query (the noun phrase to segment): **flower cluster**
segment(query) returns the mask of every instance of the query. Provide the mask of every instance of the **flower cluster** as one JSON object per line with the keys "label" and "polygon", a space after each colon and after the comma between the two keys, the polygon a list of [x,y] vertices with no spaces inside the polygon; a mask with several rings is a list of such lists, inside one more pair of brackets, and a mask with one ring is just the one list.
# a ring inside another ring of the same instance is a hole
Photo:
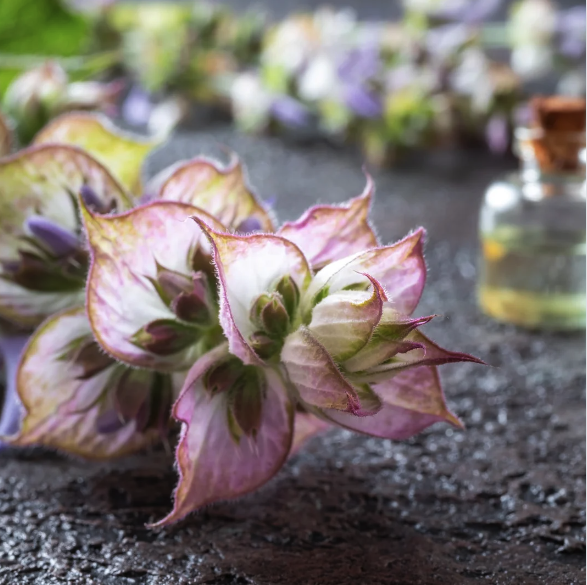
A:
{"label": "flower cluster", "polygon": [[[73,114],[60,118],[39,134],[32,146],[0,161],[0,317],[21,329],[16,337],[5,331],[0,345],[6,358],[7,393],[0,431],[13,446],[44,445],[89,458],[107,458],[128,454],[171,437],[175,420],[181,428],[175,454],[179,475],[173,511],[158,524],[173,522],[205,504],[242,495],[267,482],[307,437],[333,424],[379,437],[405,439],[438,421],[461,425],[446,405],[436,369],[442,363],[478,360],[470,355],[448,351],[433,343],[420,329],[434,316],[412,317],[425,283],[426,270],[422,252],[424,232],[421,228],[393,245],[380,245],[368,219],[374,186],[369,176],[364,192],[341,206],[317,205],[276,230],[272,216],[248,186],[242,166],[235,157],[226,167],[203,157],[176,164],[143,188],[139,180],[140,164],[150,145],[117,133],[97,116]],[[27,342],[21,330],[35,328]],[[142,192],[150,193],[149,202],[141,203]],[[26,341],[17,368],[14,360]],[[25,409],[21,422],[19,400]]]}
{"label": "flower cluster", "polygon": [[[397,23],[357,21],[351,11],[322,9],[313,14],[295,15],[274,26],[265,37],[257,68],[241,73],[231,86],[232,109],[237,123],[245,131],[282,130],[306,133],[316,131],[339,140],[358,141],[370,162],[383,163],[405,149],[485,136],[491,149],[504,151],[508,144],[508,130],[522,95],[523,82],[550,74],[554,69],[571,70],[561,80],[561,92],[582,94],[584,84],[571,62],[582,59],[585,49],[585,11],[580,8],[558,13],[548,0],[521,0],[513,9],[510,21],[504,25],[483,23],[498,6],[499,2],[405,2],[405,19]],[[492,60],[487,48],[501,46],[511,48],[511,66]]]}
{"label": "flower cluster", "polygon": [[[507,22],[491,22],[501,0],[403,0],[404,16],[398,21],[359,21],[351,10],[318,9],[315,13],[296,14],[270,26],[262,13],[252,10],[239,15],[222,6],[201,1],[190,3],[122,3],[109,0],[70,3],[94,9],[79,17],[94,31],[94,45],[101,51],[67,64],[80,74],[124,70],[131,89],[119,110],[127,123],[163,134],[189,113],[189,103],[205,104],[207,114],[231,112],[237,126],[247,132],[283,132],[306,139],[324,136],[335,142],[359,143],[367,159],[374,164],[388,163],[408,149],[483,140],[496,153],[507,150],[520,103],[525,101],[525,84],[540,81],[543,88],[563,94],[581,96],[585,91],[585,7],[558,9],[551,0],[519,0],[512,5]],[[5,94],[4,108],[15,120],[23,145],[51,116],[74,107],[111,110],[121,88],[119,83],[80,82],[68,83],[64,72],[53,63],[23,74]],[[494,59],[496,53],[509,56],[509,64]]]}

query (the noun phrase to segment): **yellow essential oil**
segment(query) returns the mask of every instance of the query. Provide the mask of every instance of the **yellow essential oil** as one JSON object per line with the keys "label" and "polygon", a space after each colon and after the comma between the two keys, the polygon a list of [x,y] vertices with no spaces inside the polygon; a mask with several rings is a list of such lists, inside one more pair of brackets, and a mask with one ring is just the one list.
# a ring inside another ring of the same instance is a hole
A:
{"label": "yellow essential oil", "polygon": [[484,312],[498,320],[530,328],[539,328],[561,330],[584,329],[586,316],[586,256],[585,233],[549,233],[533,232],[527,233],[519,229],[504,226],[491,233],[481,234],[482,257],[480,283],[478,291],[480,305]]}
{"label": "yellow essential oil", "polygon": [[585,144],[585,100],[559,97],[534,99],[532,104],[535,122],[533,128],[517,128],[515,149],[521,160],[520,170],[492,183],[486,191],[480,214],[480,233],[481,255],[478,288],[478,298],[481,310],[498,320],[531,328],[558,330],[584,329],[586,316],[586,239]]}

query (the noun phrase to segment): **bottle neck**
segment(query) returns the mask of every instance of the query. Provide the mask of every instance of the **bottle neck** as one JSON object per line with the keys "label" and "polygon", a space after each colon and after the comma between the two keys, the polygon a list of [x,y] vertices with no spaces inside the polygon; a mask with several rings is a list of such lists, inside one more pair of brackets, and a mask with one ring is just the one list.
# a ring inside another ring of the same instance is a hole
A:
{"label": "bottle neck", "polygon": [[526,197],[534,200],[556,196],[562,196],[574,199],[585,199],[585,132],[545,132],[539,128],[525,128],[521,127],[516,129],[515,134],[514,150],[520,161],[520,174],[523,184],[523,192]]}

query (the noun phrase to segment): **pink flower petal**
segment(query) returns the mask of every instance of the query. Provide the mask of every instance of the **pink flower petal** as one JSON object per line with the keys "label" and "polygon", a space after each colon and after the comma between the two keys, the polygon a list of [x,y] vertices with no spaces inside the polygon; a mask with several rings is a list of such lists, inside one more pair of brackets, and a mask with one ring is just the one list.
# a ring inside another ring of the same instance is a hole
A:
{"label": "pink flower petal", "polygon": [[372,281],[373,292],[344,290],[328,295],[314,307],[309,328],[313,335],[325,348],[333,359],[338,363],[350,358],[365,346],[369,340],[382,315],[383,304],[386,300],[385,293],[379,284],[368,275],[364,275]]}
{"label": "pink flower petal", "polygon": [[295,243],[303,251],[314,270],[318,269],[331,262],[374,247],[378,246],[377,238],[368,221],[368,215],[374,190],[374,184],[372,178],[367,174],[367,183],[362,194],[339,206],[331,205],[317,205],[309,209],[297,221],[284,223],[277,233]]}
{"label": "pink flower petal", "polygon": [[316,274],[306,294],[308,300],[313,299],[322,291],[327,288],[329,294],[350,286],[368,282],[363,274],[368,274],[379,282],[385,290],[394,310],[405,315],[411,314],[419,302],[425,284],[426,270],[422,248],[422,242],[425,231],[421,228],[395,244],[374,249],[331,263]]}
{"label": "pink flower petal", "polygon": [[174,417],[182,423],[181,437],[176,452],[179,475],[179,483],[174,495],[175,501],[173,512],[153,526],[163,526],[179,520],[191,512],[213,502],[238,497],[256,489],[271,479],[283,464],[290,450],[293,432],[293,406],[289,400],[287,390],[279,375],[273,370],[263,369],[267,384],[262,407],[260,428],[256,436],[242,436],[238,442],[234,440],[228,426],[227,412],[228,408],[226,391],[211,395],[203,386],[202,377],[209,368],[226,350],[220,347],[205,355],[193,366],[180,397],[174,408]]}
{"label": "pink flower petal", "polygon": [[197,212],[216,228],[223,228],[214,218],[192,206],[183,203],[158,201],[119,215],[105,216],[94,215],[85,208],[83,214],[89,240],[92,262],[87,285],[87,301],[88,313],[94,334],[106,351],[121,360],[136,366],[163,369],[186,369],[197,358],[195,345],[169,356],[154,354],[132,343],[133,334],[157,319],[175,319],[175,314],[162,300],[149,278],[156,278],[158,265],[192,278],[191,253],[200,245],[210,252],[208,241],[189,217]]}
{"label": "pink flower petal", "polygon": [[254,302],[261,294],[269,291],[286,275],[291,276],[300,291],[305,290],[311,277],[311,272],[306,259],[297,246],[281,237],[263,234],[246,236],[239,236],[218,232],[208,226],[198,217],[193,217],[208,236],[214,249],[214,260],[218,271],[220,306],[220,322],[229,343],[230,352],[237,356],[246,364],[260,364],[260,360],[247,341],[257,328],[250,319],[250,312]]}
{"label": "pink flower petal", "polygon": [[271,217],[248,185],[244,169],[238,158],[234,155],[229,165],[223,168],[217,162],[207,158],[199,157],[179,165],[165,181],[159,191],[159,198],[164,200],[179,201],[196,206],[217,218],[221,223],[231,230],[236,230],[247,220],[257,220],[261,231],[272,232],[274,228]]}
{"label": "pink flower petal", "polygon": [[461,429],[462,424],[455,415],[448,410],[436,367],[418,367],[402,371],[387,381],[371,385],[384,405],[374,416],[358,417],[334,410],[323,411],[324,415],[333,422],[351,430],[357,431],[374,436],[398,440],[404,440],[420,432],[435,422],[445,421]]}
{"label": "pink flower petal", "polygon": [[379,408],[380,404],[362,404],[357,391],[342,375],[326,350],[305,326],[286,337],[280,360],[284,364],[290,380],[297,390],[302,401],[310,406],[345,411],[361,416],[367,412],[371,413]]}
{"label": "pink flower petal", "polygon": [[17,389],[26,412],[19,434],[10,439],[11,444],[22,446],[29,445],[43,445],[91,459],[105,459],[133,453],[155,442],[159,437],[158,432],[151,430],[144,433],[137,432],[134,420],[120,425],[117,431],[106,434],[98,433],[98,422],[106,402],[98,400],[113,386],[113,381],[122,367],[113,361],[95,374],[87,376],[80,364],[64,359],[63,354],[71,344],[81,339],[93,340],[84,308],[65,311],[45,321],[33,335],[23,354],[17,377]]}

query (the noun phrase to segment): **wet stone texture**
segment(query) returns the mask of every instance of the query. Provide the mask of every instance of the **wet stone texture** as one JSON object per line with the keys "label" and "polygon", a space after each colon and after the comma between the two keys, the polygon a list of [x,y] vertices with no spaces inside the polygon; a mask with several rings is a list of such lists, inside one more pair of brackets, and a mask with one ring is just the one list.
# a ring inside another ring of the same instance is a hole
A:
{"label": "wet stone texture", "polygon": [[[143,525],[167,513],[176,474],[163,450],[111,464],[92,464],[37,450],[0,453],[0,584],[136,584],[293,585],[464,584],[468,583],[565,585],[584,583],[585,417],[585,336],[530,333],[494,323],[480,314],[475,304],[476,254],[476,215],[482,191],[491,179],[513,164],[470,153],[408,160],[401,169],[376,174],[378,190],[373,219],[383,241],[393,241],[421,223],[428,228],[429,285],[417,314],[441,313],[427,331],[447,347],[474,353],[491,364],[491,368],[465,364],[442,367],[442,376],[449,403],[468,427],[464,433],[440,424],[402,444],[335,430],[313,440],[263,489],[237,502],[216,504],[169,529],[153,531]],[[359,193],[364,183],[358,157],[324,146],[300,147],[279,141],[238,136],[223,128],[181,136],[149,162],[150,174],[179,157],[218,152],[218,141],[237,150],[248,164],[252,181],[262,196],[273,200],[280,219],[292,219],[314,201],[337,202]]]}

